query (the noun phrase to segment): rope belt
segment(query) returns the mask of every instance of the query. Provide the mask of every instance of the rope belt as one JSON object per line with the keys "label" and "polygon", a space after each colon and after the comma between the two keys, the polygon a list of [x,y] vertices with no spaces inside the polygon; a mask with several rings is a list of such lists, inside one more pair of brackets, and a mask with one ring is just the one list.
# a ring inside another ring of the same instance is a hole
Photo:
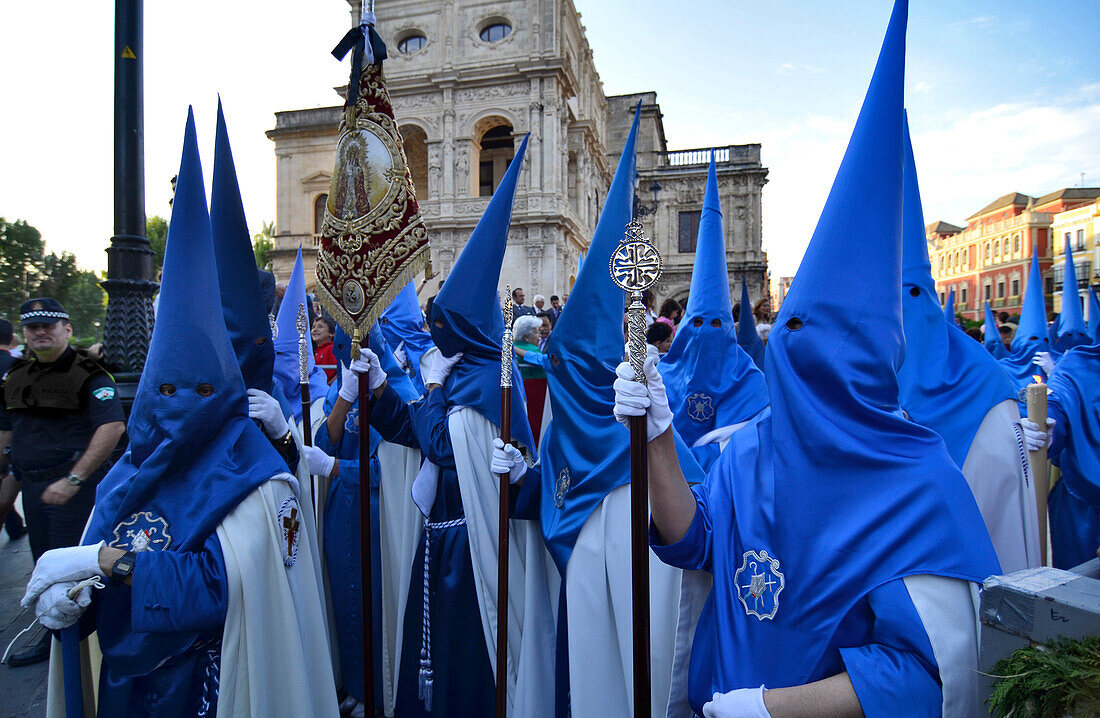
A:
{"label": "rope belt", "polygon": [[430,585],[430,563],[431,545],[433,533],[438,532],[466,524],[466,517],[443,522],[434,522],[424,521],[425,539],[423,570],[422,633],[422,640],[420,654],[419,685],[418,697],[423,703],[426,710],[431,711],[432,703],[433,672],[431,654]]}

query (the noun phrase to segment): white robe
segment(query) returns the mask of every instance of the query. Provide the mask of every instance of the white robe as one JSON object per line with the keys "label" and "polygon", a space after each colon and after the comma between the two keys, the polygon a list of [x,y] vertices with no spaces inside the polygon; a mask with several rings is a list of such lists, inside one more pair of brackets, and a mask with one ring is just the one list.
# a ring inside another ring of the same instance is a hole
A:
{"label": "white robe", "polygon": [[[557,573],[543,542],[538,521],[512,520],[510,524],[509,553],[508,636],[508,715],[518,718],[545,718],[554,714],[554,680],[555,630],[554,608],[558,587]],[[463,407],[449,414],[448,424],[468,533],[475,584],[489,659],[495,673],[496,664],[499,477],[492,473],[490,465],[492,440],[499,437],[499,429],[476,411]]]}
{"label": "white robe", "polygon": [[1036,498],[1026,450],[1016,423],[1020,418],[1016,400],[1006,400],[993,407],[983,419],[962,467],[962,471],[971,489],[990,535],[1004,574],[1038,566],[1040,562]]}
{"label": "white robe", "polygon": [[[323,589],[318,583],[317,549],[310,530],[299,534],[298,556],[290,569],[283,565],[286,544],[278,523],[278,512],[285,499],[295,495],[301,506],[309,497],[298,493],[298,481],[290,474],[279,474],[250,493],[223,520],[216,530],[221,545],[228,584],[227,616],[223,629],[219,680],[218,717],[247,718],[252,715],[273,718],[336,718],[339,714],[326,628]],[[47,718],[64,718],[63,679],[55,656],[51,658],[51,675],[47,700]],[[81,650],[85,661],[100,658],[95,651]],[[98,674],[98,666],[85,667],[85,677]],[[87,679],[82,683],[86,696],[95,690]]]}
{"label": "white robe", "polygon": [[[631,599],[632,593],[630,538],[630,487],[624,484],[607,495],[586,521],[579,534],[566,569],[566,601],[568,614],[570,702],[574,718],[628,718],[633,716],[633,645]],[[650,615],[651,703],[653,716],[664,716],[669,701],[674,648],[676,641],[681,571],[662,562],[650,550]]]}

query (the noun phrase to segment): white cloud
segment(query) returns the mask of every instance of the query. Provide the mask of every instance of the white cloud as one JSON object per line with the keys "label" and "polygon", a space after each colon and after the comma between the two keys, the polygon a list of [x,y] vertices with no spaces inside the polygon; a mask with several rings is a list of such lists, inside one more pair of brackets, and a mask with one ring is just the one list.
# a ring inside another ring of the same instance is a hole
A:
{"label": "white cloud", "polygon": [[[958,224],[997,197],[1015,191],[1036,196],[1079,183],[1082,171],[1092,187],[1100,183],[1100,113],[1100,85],[1084,85],[1072,96],[1043,101],[1005,103],[969,113],[912,114],[910,118],[926,222],[942,220]],[[850,136],[854,118],[811,116],[761,134],[765,165],[769,167],[769,182],[764,191],[763,238],[774,277],[794,275],[813,231]]]}
{"label": "white cloud", "polygon": [[788,62],[781,64],[777,69],[777,73],[785,75],[808,74],[818,74],[823,72],[823,68],[803,63],[793,63]]}

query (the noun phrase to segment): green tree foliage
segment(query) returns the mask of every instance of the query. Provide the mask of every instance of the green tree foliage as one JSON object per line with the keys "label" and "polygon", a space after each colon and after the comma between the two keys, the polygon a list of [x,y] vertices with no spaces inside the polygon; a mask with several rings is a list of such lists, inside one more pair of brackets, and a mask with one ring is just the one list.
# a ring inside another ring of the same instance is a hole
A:
{"label": "green tree foliage", "polygon": [[253,247],[257,265],[261,269],[271,272],[272,264],[272,255],[274,247],[273,241],[273,237],[275,233],[275,226],[274,222],[264,222],[259,232],[254,235],[253,240]]}
{"label": "green tree foliage", "polygon": [[70,314],[75,336],[101,338],[105,312],[106,296],[93,272],[80,269],[73,254],[68,252],[45,254],[45,244],[38,230],[23,220],[9,222],[0,217],[0,315],[16,324],[20,304],[30,298],[38,296],[50,296],[62,303]]}
{"label": "green tree foliage", "polygon": [[146,235],[149,240],[155,255],[154,262],[155,271],[158,275],[163,263],[164,253],[168,229],[168,221],[159,215],[155,215],[146,219]]}
{"label": "green tree foliage", "polygon": [[1090,635],[1080,640],[1060,639],[1046,646],[1033,646],[1016,650],[1013,654],[998,661],[991,670],[995,681],[992,693],[987,702],[993,715],[1001,717],[1010,716],[1017,718],[1061,718],[1065,716],[1100,716],[1100,636]]}
{"label": "green tree foliage", "polygon": [[0,216],[0,316],[10,319],[17,317],[19,305],[34,294],[40,280],[40,265],[43,257],[44,245],[40,232],[24,220],[8,221]]}

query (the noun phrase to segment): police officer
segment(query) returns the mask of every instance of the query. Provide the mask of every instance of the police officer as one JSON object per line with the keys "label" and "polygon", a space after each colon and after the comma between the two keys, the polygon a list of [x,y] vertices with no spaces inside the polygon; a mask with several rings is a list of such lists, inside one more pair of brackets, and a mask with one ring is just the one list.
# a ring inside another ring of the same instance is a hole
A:
{"label": "police officer", "polygon": [[[94,504],[96,485],[113,462],[125,430],[124,416],[113,379],[101,365],[69,345],[72,329],[66,310],[53,298],[36,298],[23,303],[19,311],[26,351],[24,358],[16,362],[0,382],[0,476],[7,472],[9,465],[21,487],[31,550],[35,562],[46,550],[77,545]],[[29,665],[49,658],[49,634],[36,646],[10,657],[10,666]]]}

